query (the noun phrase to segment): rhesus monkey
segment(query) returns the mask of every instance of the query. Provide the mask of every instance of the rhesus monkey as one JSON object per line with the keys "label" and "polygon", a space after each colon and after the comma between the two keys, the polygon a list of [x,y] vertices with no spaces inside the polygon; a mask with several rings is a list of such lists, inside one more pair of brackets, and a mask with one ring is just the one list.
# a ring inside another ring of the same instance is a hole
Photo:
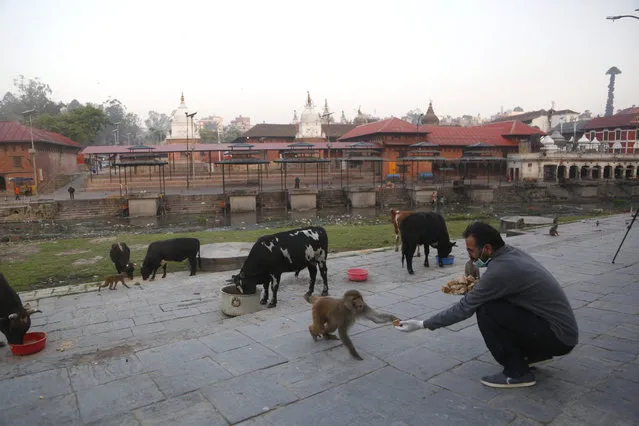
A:
{"label": "rhesus monkey", "polygon": [[376,312],[365,303],[361,294],[356,290],[350,290],[345,292],[342,298],[337,298],[305,295],[305,299],[313,305],[312,310],[313,324],[309,325],[309,332],[315,341],[321,336],[326,339],[338,339],[333,333],[336,329],[339,333],[339,337],[350,353],[355,359],[359,360],[363,359],[356,351],[348,335],[348,330],[354,323],[357,318],[361,316],[378,323],[390,322],[399,319],[393,315]]}
{"label": "rhesus monkey", "polygon": [[119,281],[127,288],[131,288],[125,284],[125,279],[126,273],[123,273],[112,275],[105,277],[103,284],[98,284],[98,292],[100,292],[102,288],[108,286],[110,290],[115,290]]}

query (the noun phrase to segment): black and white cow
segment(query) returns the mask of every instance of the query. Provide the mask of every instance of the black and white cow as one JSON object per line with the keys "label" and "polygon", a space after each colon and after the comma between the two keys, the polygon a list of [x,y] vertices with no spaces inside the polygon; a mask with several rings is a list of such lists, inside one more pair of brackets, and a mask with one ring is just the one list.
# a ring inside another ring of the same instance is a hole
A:
{"label": "black and white cow", "polygon": [[326,262],[328,250],[328,239],[325,229],[321,227],[307,227],[260,237],[253,246],[238,275],[233,275],[231,280],[239,291],[245,294],[255,294],[258,285],[263,285],[264,293],[260,301],[261,304],[266,304],[269,298],[269,286],[270,284],[273,295],[268,307],[275,307],[277,303],[277,292],[279,288],[281,274],[285,272],[298,272],[307,267],[309,271],[310,281],[308,295],[313,294],[318,268],[323,280],[322,296],[328,295],[327,267]]}
{"label": "black and white cow", "polygon": [[439,267],[443,266],[442,259],[448,257],[452,250],[452,247],[456,246],[456,242],[451,243],[449,237],[445,221],[440,214],[433,212],[421,212],[408,215],[400,224],[400,228],[402,244],[402,267],[403,265],[405,256],[409,274],[414,274],[412,263],[413,255],[417,246],[424,245],[424,266],[429,267],[428,254],[429,256],[429,245],[437,249],[439,260]]}
{"label": "black and white cow", "polygon": [[123,242],[119,242],[121,243],[113,244],[109,253],[110,257],[113,262],[118,273],[126,273],[130,280],[133,278],[133,273],[135,265],[134,263],[130,263],[130,250],[128,246]]}
{"label": "black and white cow", "polygon": [[[31,324],[30,317],[33,313],[42,311],[32,309],[29,304],[23,305],[19,296],[9,284],[3,274],[0,272],[0,330],[6,337],[9,344],[23,344],[25,334],[29,329]],[[4,346],[3,341],[0,346]]]}
{"label": "black and white cow", "polygon": [[[161,265],[163,268],[163,274],[162,278],[166,278],[166,261],[172,261],[181,262],[186,259],[189,259],[190,269],[190,275],[192,276],[196,274],[197,265],[201,268],[200,247],[200,243],[199,239],[193,238],[177,238],[153,242],[149,246],[141,268],[141,274],[144,281],[151,275],[151,281],[155,278],[156,271]],[[196,256],[198,262],[196,265]]]}

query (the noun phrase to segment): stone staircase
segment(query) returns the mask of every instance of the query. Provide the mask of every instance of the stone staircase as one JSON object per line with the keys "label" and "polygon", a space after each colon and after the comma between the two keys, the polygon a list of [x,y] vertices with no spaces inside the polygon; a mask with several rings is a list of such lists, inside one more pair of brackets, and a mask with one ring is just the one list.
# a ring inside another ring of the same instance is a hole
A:
{"label": "stone staircase", "polygon": [[319,193],[317,203],[320,208],[327,208],[342,207],[347,205],[347,198],[346,194],[343,190],[339,189],[335,189],[331,190],[325,190]]}
{"label": "stone staircase", "polygon": [[398,187],[393,188],[381,188],[377,193],[377,205],[381,207],[404,207],[410,205],[411,201],[408,191],[404,188]]}
{"label": "stone staircase", "polygon": [[58,211],[56,217],[57,220],[63,220],[84,219],[96,217],[103,217],[116,216],[119,214],[121,206],[119,197],[111,197],[103,199],[91,199],[81,200],[83,199],[57,201]]}
{"label": "stone staircase", "polygon": [[83,174],[78,173],[74,174],[60,174],[56,175],[54,179],[48,180],[38,185],[38,190],[39,194],[51,194],[60,189],[69,186],[69,184],[77,178]]}

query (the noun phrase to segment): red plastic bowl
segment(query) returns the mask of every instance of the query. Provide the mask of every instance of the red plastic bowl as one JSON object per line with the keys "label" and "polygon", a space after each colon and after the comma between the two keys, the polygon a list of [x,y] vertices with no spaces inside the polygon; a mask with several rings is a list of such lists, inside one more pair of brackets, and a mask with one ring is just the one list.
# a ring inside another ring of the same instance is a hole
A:
{"label": "red plastic bowl", "polygon": [[352,268],[347,271],[348,276],[349,280],[354,281],[364,281],[366,280],[368,276],[368,272],[366,269],[356,268]]}
{"label": "red plastic bowl", "polygon": [[45,347],[47,336],[46,332],[27,332],[24,337],[24,344],[9,344],[12,353],[15,355],[28,355],[36,353],[40,351]]}

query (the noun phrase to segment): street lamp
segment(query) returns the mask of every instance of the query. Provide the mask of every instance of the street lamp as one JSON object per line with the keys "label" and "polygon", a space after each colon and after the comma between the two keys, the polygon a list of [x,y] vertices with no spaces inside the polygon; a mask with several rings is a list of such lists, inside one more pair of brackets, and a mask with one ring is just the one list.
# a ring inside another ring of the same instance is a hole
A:
{"label": "street lamp", "polygon": [[330,181],[331,179],[331,172],[330,151],[330,136],[329,131],[331,115],[334,113],[330,112],[325,114],[321,115],[321,117],[326,119],[327,126],[326,135],[327,133],[327,138],[328,160],[328,177]]}
{"label": "street lamp", "polygon": [[119,137],[119,124],[121,124],[121,122],[117,122],[112,124],[117,128],[113,130],[114,136],[114,145],[118,145]]}
{"label": "street lamp", "polygon": [[[631,18],[638,19],[639,21],[639,16],[631,15],[619,15],[615,16],[607,16],[606,19],[614,21],[623,18]],[[635,9],[635,11],[639,11],[639,9]]]}
{"label": "street lamp", "polygon": [[193,117],[198,113],[196,112],[190,114],[187,112],[185,112],[186,120],[186,148],[187,164],[186,179],[187,185],[187,189],[189,189],[190,183],[189,185],[190,165],[189,156],[188,135],[188,131],[189,125],[188,121],[189,117],[193,120]]}
{"label": "street lamp", "polygon": [[37,177],[36,158],[36,152],[34,144],[33,134],[32,119],[32,114],[36,112],[35,108],[27,111],[22,112],[22,115],[28,115],[29,119],[30,128],[31,148],[31,152],[33,168],[34,180],[35,191],[35,195],[38,195],[38,181]]}

